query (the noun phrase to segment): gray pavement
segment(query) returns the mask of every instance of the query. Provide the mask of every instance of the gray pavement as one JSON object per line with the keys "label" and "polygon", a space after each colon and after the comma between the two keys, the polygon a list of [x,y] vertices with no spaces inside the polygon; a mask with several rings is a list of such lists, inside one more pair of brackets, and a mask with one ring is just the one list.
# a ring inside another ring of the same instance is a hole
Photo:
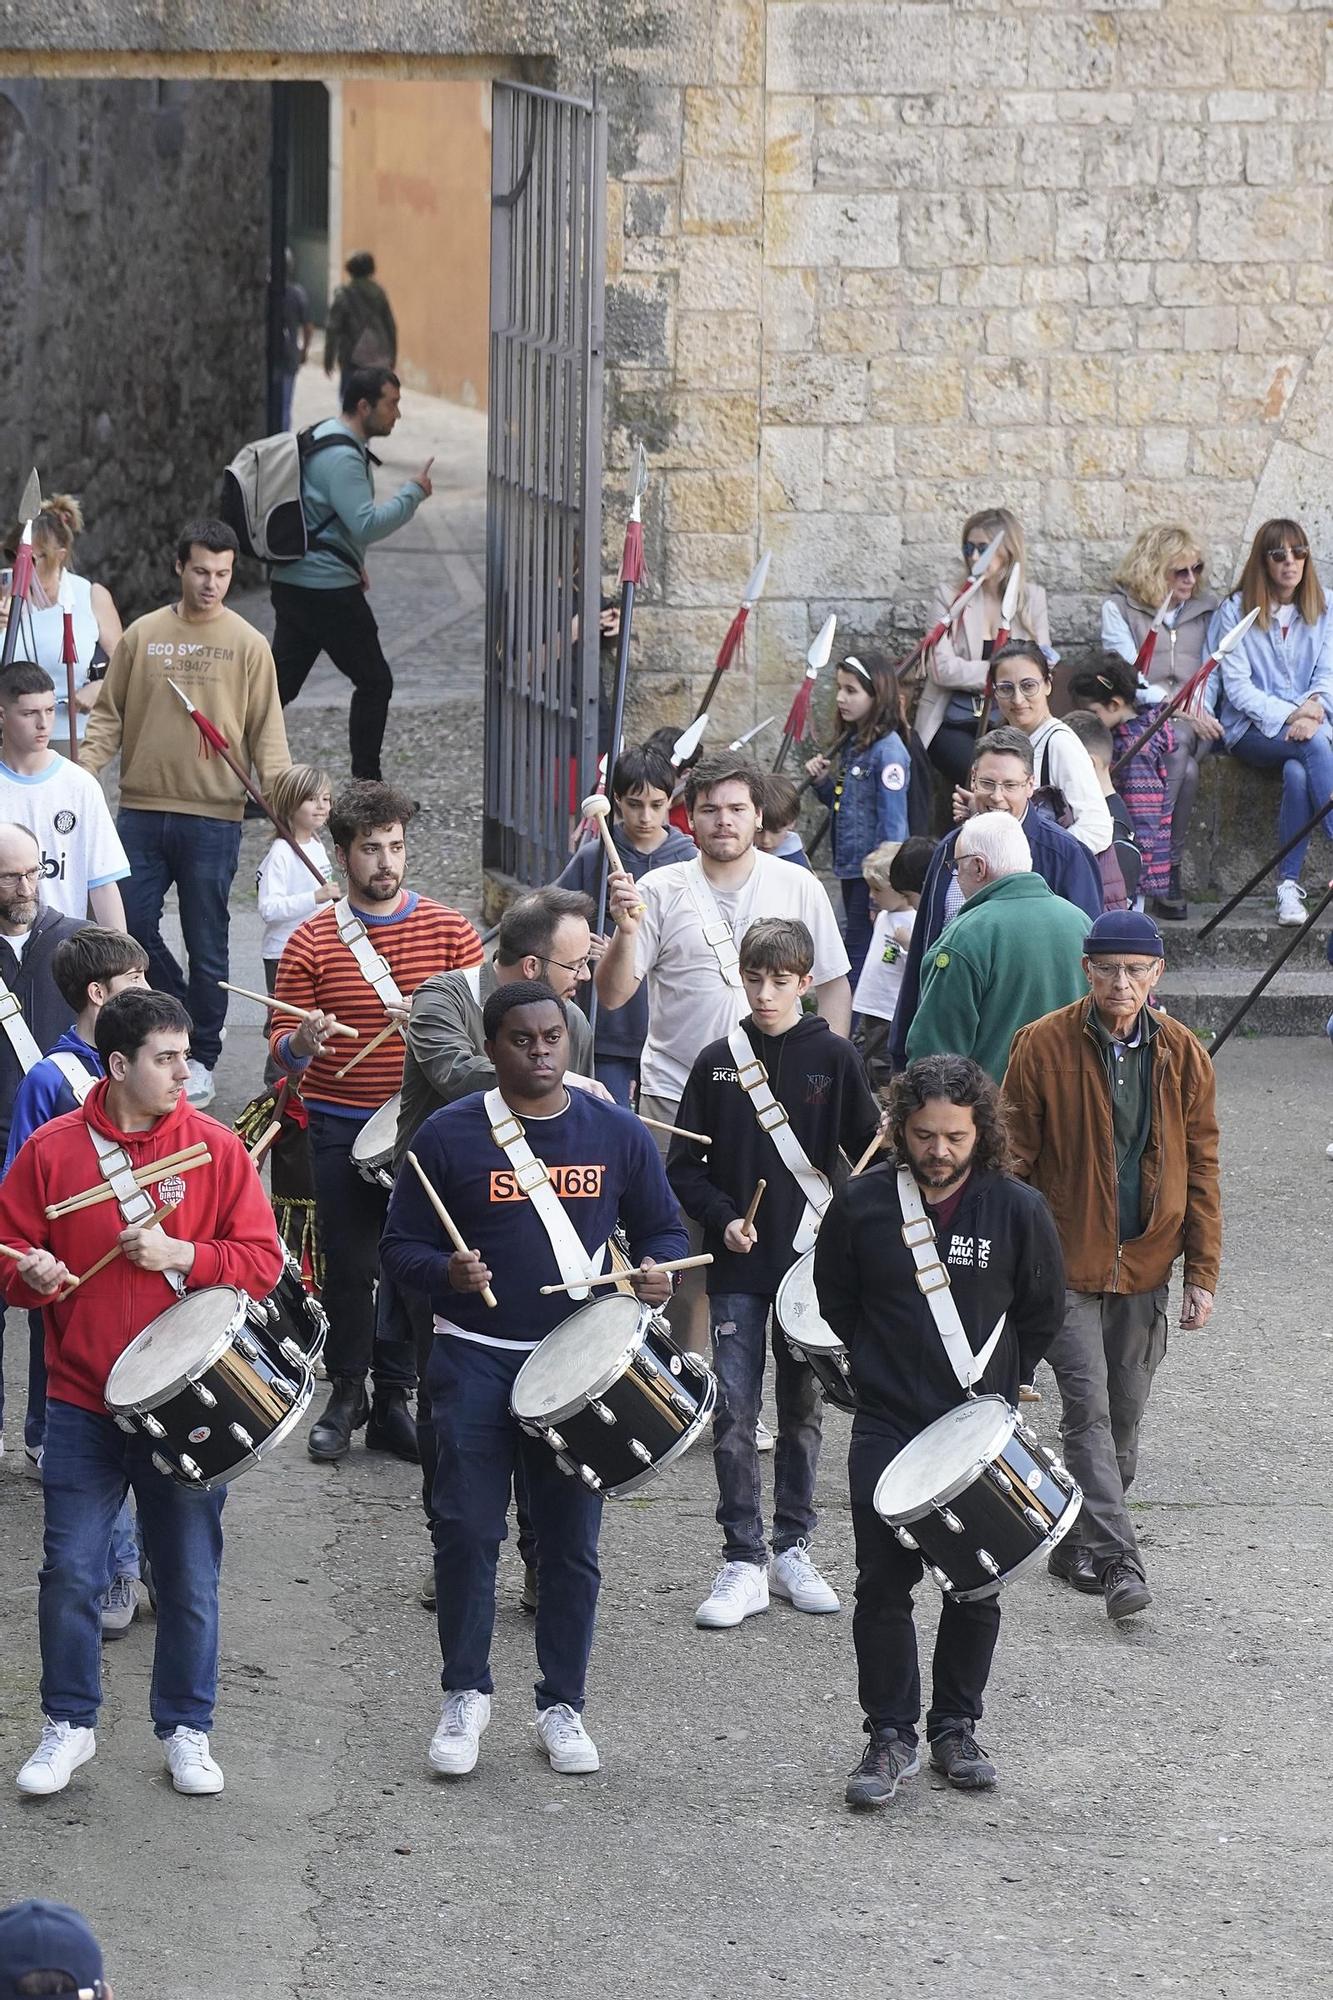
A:
{"label": "gray pavement", "polygon": [[[218,1751],[228,1779],[220,1801],[180,1800],[165,1783],[145,1715],[152,1621],[109,1649],[99,1755],[55,1801],[25,1805],[7,1787],[37,1724],[35,1606],[41,1496],[18,1454],[23,1328],[8,1341],[9,1453],[0,1467],[0,1879],[7,1891],[71,1897],[101,1929],[121,2000],[289,2000],[323,1991],[485,2000],[560,1987],[595,2000],[651,1991],[674,2000],[741,1994],[1079,1996],[1131,1993],[1226,1996],[1327,1994],[1332,1787],[1326,1730],[1333,1595],[1329,1582],[1329,1264],[1323,1241],[1331,1052],[1325,1042],[1238,1041],[1220,1059],[1229,1237],[1219,1311],[1203,1337],[1175,1334],[1151,1404],[1135,1507],[1158,1599],[1129,1629],[1041,1575],[1011,1591],[982,1736],[1002,1766],[998,1792],[968,1800],[921,1775],[884,1816],[854,1820],[841,1805],[842,1780],[859,1751],[849,1617],[806,1619],[781,1606],[735,1633],[696,1633],[691,1616],[717,1561],[710,1464],[698,1449],[639,1499],[606,1507],[605,1582],[588,1715],[604,1764],[592,1780],[556,1779],[530,1745],[531,1625],[519,1609],[513,1553],[502,1559],[494,1718],[475,1778],[449,1786],[425,1768],[439,1670],[432,1621],[414,1602],[428,1552],[410,1468],[357,1450],[341,1468],[316,1468],[295,1441],[229,1496]],[[846,1420],[828,1415],[817,1552],[848,1601],[853,1570],[843,1468]],[[224,1054],[222,1111],[240,1103],[259,1064],[257,1029],[238,1017]],[[1055,1415],[1049,1376],[1038,1425],[1051,1435]],[[934,1591],[924,1587],[921,1625],[934,1626]]]}

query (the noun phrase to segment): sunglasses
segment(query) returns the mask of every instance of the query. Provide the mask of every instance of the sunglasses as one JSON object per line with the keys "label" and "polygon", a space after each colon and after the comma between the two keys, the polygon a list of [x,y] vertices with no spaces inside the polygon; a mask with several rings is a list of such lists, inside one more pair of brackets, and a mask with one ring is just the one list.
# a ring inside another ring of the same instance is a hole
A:
{"label": "sunglasses", "polygon": [[1188,577],[1197,577],[1203,574],[1205,565],[1201,560],[1191,565],[1174,567],[1168,572],[1172,577],[1180,579]]}
{"label": "sunglasses", "polygon": [[962,545],[962,552],[965,559],[969,561],[973,561],[985,553],[990,546],[990,542],[982,542],[964,541]]}
{"label": "sunglasses", "polygon": [[1303,563],[1308,557],[1310,552],[1308,547],[1300,547],[1288,548],[1281,546],[1265,550],[1266,559],[1277,561],[1293,560]]}

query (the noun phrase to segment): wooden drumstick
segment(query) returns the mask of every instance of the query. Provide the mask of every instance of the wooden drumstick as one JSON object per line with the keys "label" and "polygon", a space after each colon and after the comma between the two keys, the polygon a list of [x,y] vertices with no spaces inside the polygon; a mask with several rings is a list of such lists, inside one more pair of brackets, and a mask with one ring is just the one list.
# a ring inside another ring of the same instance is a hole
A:
{"label": "wooden drumstick", "polygon": [[340,1080],[347,1075],[394,1034],[402,1032],[400,1024],[396,1021],[391,1021],[378,1032],[364,1048],[356,1053],[344,1066],[335,1073],[335,1080]]}
{"label": "wooden drumstick", "polygon": [[[305,1020],[312,1018],[315,1010],[309,1010],[266,994],[225,981],[218,981],[218,986],[227,992],[253,1000],[274,1011]],[[336,1023],[327,1032],[353,1039],[358,1039],[358,1030],[342,1023]]]}
{"label": "wooden drumstick", "polygon": [[[77,1289],[97,1274],[123,1253],[123,1245],[118,1241],[96,1263],[80,1276],[74,1279],[56,1295],[54,1302],[63,1302]],[[180,1204],[168,1204],[156,1210],[152,1217],[140,1227],[151,1228],[162,1222]]]}
{"label": "wooden drumstick", "polygon": [[15,1263],[23,1261],[26,1256],[33,1253],[29,1251],[17,1251],[0,1242],[0,1254]]}
{"label": "wooden drumstick", "polygon": [[883,1142],[883,1132],[877,1131],[861,1157],[851,1171],[849,1178],[857,1177],[865,1170],[875,1155],[880,1149]]}
{"label": "wooden drumstick", "polygon": [[761,1177],[758,1181],[753,1195],[742,1220],[742,1232],[749,1232],[753,1227],[754,1219],[767,1185],[766,1180]]}
{"label": "wooden drumstick", "polygon": [[[140,1189],[149,1186],[169,1172],[182,1175],[195,1169],[212,1163],[212,1155],[201,1145],[181,1154],[168,1156],[135,1171],[134,1178]],[[82,1211],[115,1198],[114,1190],[107,1184],[101,1183],[78,1196],[68,1198],[63,1202],[48,1206],[45,1212],[48,1219],[55,1219]]]}
{"label": "wooden drumstick", "polygon": [[[583,819],[595,822],[606,853],[610,869],[615,872],[625,872],[625,863],[616,848],[609,824],[611,804],[605,795],[598,793],[582,799],[580,810]],[[642,914],[644,907],[640,901],[635,907],[635,914]]]}
{"label": "wooden drumstick", "polygon": [[[466,1256],[472,1254],[470,1247],[465,1241],[414,1152],[409,1150],[405,1156],[414,1170],[429,1201],[446,1233],[458,1252]],[[499,1302],[488,1284],[482,1290],[480,1295],[488,1307],[495,1308]]]}
{"label": "wooden drumstick", "polygon": [[691,1131],[639,1114],[640,1122],[653,1129],[712,1147],[713,1141],[709,1135]]}
{"label": "wooden drumstick", "polygon": [[281,1132],[283,1122],[279,1119],[274,1119],[260,1136],[249,1150],[250,1157],[256,1168],[260,1165],[267,1152]]}
{"label": "wooden drumstick", "polygon": [[540,1295],[545,1296],[593,1287],[606,1286],[660,1272],[673,1273],[710,1265],[714,1260],[710,1252],[699,1255],[661,1262],[648,1268],[631,1266],[625,1270],[608,1272],[582,1280],[539,1286]]}

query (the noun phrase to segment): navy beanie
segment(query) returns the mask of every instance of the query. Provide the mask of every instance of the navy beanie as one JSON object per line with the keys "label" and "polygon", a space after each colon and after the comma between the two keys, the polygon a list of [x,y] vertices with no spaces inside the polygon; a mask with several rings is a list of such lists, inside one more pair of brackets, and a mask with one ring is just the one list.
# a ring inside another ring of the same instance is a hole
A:
{"label": "navy beanie", "polygon": [[1144,913],[1132,910],[1105,912],[1096,919],[1083,943],[1084,956],[1093,957],[1115,953],[1130,953],[1157,958],[1165,958],[1164,942],[1156,923]]}

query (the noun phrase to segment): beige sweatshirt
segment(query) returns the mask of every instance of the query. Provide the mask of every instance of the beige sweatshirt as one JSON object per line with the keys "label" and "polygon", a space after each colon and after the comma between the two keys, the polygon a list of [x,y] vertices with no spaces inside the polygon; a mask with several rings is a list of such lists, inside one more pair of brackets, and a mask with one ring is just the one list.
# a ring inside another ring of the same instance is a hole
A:
{"label": "beige sweatshirt", "polygon": [[273,779],[291,763],[272,653],[263,635],[230,609],[203,623],[186,623],[172,605],[132,622],[116,647],[80,747],[80,764],[95,773],[122,752],[121,805],[130,809],[173,812],[239,822],[246,799],[238,779],[216,751],[202,756],[203,738],[185,707],[166,683],[169,675],[219,730],[242,766],[255,771],[261,791],[268,795]]}

